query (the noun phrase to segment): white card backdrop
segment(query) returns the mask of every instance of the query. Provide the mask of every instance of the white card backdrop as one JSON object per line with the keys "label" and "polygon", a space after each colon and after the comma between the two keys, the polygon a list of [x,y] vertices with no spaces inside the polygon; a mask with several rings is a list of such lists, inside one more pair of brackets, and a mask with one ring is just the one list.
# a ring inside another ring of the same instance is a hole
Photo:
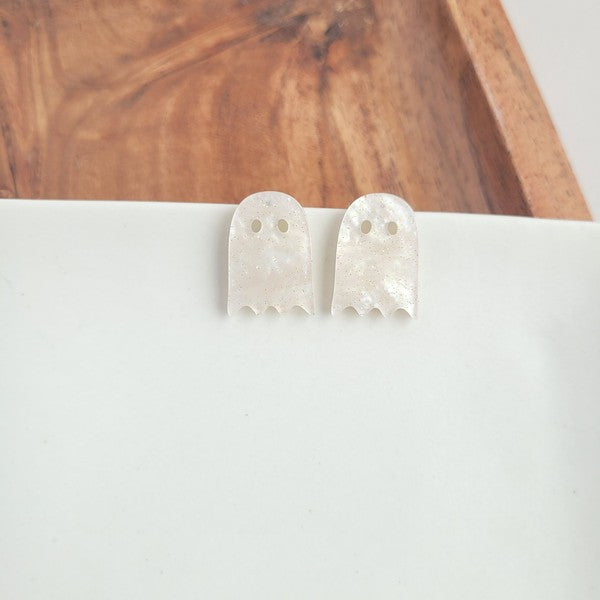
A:
{"label": "white card backdrop", "polygon": [[418,317],[329,314],[336,238],[343,211],[309,208],[317,315],[241,312],[226,316],[227,237],[234,206],[128,203],[4,201],[0,201],[0,596],[3,600],[256,598],[261,599],[397,598],[458,600],[599,598],[600,584],[600,225],[484,216],[417,214],[420,256]]}

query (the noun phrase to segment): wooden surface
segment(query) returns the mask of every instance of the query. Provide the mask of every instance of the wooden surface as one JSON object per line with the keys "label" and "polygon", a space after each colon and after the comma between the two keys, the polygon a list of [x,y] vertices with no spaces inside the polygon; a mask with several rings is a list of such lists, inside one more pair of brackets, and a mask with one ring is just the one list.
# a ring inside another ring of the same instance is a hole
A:
{"label": "wooden surface", "polygon": [[292,194],[304,205],[347,206],[357,195],[382,190],[402,195],[417,209],[586,219],[590,216],[566,157],[498,0],[28,0],[0,0],[0,197],[62,198],[237,202],[253,191],[276,189]]}

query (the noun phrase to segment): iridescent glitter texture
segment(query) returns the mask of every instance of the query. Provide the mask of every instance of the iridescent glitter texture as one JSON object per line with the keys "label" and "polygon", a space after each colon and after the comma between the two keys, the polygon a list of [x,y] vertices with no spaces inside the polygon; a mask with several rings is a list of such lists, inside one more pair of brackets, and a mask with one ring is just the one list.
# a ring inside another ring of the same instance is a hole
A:
{"label": "iridescent glitter texture", "polygon": [[360,316],[377,308],[385,317],[402,308],[413,318],[416,314],[418,259],[417,233],[413,210],[404,200],[393,194],[367,194],[354,201],[346,211],[340,227],[337,247],[334,291],[331,310],[333,314],[352,306]]}
{"label": "iridescent glitter texture", "polygon": [[311,248],[308,227],[304,210],[296,200],[290,196],[279,192],[259,192],[248,197],[240,203],[233,216],[229,236],[229,278],[228,311],[230,315],[246,305],[258,315],[271,306],[280,312],[287,312],[297,305],[310,314],[314,314],[314,301],[312,279]]}

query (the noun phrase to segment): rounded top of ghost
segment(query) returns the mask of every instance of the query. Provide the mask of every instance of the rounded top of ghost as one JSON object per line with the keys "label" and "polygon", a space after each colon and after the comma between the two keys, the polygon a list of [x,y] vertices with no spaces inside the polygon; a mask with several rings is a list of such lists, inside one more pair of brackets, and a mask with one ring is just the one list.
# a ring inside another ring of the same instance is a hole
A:
{"label": "rounded top of ghost", "polygon": [[252,194],[246,197],[238,206],[235,212],[234,216],[248,216],[255,215],[259,217],[263,214],[267,214],[275,216],[279,218],[292,217],[301,220],[305,220],[304,212],[301,205],[291,196],[282,192],[272,191],[265,191]]}
{"label": "rounded top of ghost", "polygon": [[342,222],[338,241],[342,243],[369,244],[376,243],[398,243],[407,237],[416,237],[416,227],[413,210],[406,201],[395,195],[384,193],[374,193],[365,195],[357,199],[350,205],[345,214]]}
{"label": "rounded top of ghost", "polygon": [[291,196],[282,192],[266,191],[253,194],[244,199],[235,210],[232,221],[230,239],[239,236],[244,236],[247,243],[253,243],[252,240],[269,240],[273,243],[289,244],[294,240],[304,245],[303,239],[308,240],[308,227],[304,211],[300,204]]}

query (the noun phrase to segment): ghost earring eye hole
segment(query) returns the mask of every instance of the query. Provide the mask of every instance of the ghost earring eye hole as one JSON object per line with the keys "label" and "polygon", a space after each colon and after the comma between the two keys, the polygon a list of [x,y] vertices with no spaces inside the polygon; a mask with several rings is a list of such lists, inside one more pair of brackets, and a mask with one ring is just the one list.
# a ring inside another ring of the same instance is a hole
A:
{"label": "ghost earring eye hole", "polygon": [[372,226],[371,221],[367,220],[364,220],[361,225],[361,230],[363,234],[368,234],[371,230]]}
{"label": "ghost earring eye hole", "polygon": [[387,229],[389,234],[392,235],[396,235],[398,231],[398,226],[396,222],[392,221],[387,224]]}
{"label": "ghost earring eye hole", "polygon": [[262,228],[262,224],[260,220],[258,219],[254,219],[251,224],[251,228],[254,233],[258,233],[261,229]]}
{"label": "ghost earring eye hole", "polygon": [[286,233],[288,231],[289,227],[289,226],[288,222],[284,219],[280,219],[277,224],[278,228],[282,233]]}

